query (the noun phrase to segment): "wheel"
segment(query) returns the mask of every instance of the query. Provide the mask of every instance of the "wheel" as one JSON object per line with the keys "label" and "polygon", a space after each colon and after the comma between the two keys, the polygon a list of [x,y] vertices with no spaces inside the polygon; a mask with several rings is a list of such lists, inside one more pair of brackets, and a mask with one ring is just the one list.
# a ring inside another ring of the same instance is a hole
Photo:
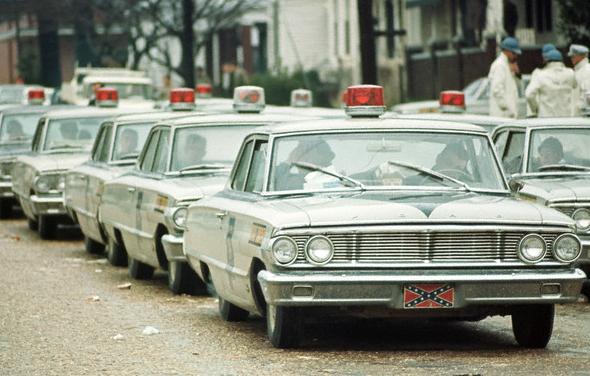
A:
{"label": "wheel", "polygon": [[185,262],[169,261],[168,278],[168,284],[171,291],[175,294],[180,294],[184,293],[194,295],[207,293],[207,286],[197,275],[192,269],[188,263]]}
{"label": "wheel", "polygon": [[106,249],[107,254],[107,258],[113,266],[128,266],[128,257],[125,249],[123,245],[118,245],[114,240],[109,237]]}
{"label": "wheel", "polygon": [[218,298],[219,302],[219,310],[221,318],[225,321],[231,322],[235,322],[244,321],[248,318],[249,312],[238,307],[219,296]]}
{"label": "wheel", "polygon": [[13,212],[13,202],[10,200],[1,200],[0,203],[0,217],[1,219],[5,219],[11,217]]}
{"label": "wheel", "polygon": [[516,307],[512,313],[512,322],[513,330],[516,340],[520,346],[530,348],[545,348],[551,338],[553,327],[555,313],[554,304],[545,304],[541,305],[529,305]]}
{"label": "wheel", "polygon": [[150,279],[153,275],[154,271],[154,267],[137,260],[129,257],[128,261],[129,273],[130,276],[135,279]]}
{"label": "wheel", "polygon": [[49,216],[39,216],[38,226],[38,230],[39,234],[42,239],[52,239],[55,237],[57,229],[57,223],[53,217]]}
{"label": "wheel", "polygon": [[267,304],[266,323],[267,321],[267,335],[272,345],[277,348],[293,348],[298,346],[302,337],[303,327],[303,319],[299,309],[294,307],[286,307]]}
{"label": "wheel", "polygon": [[27,224],[29,229],[33,231],[37,231],[38,229],[38,221],[37,221],[33,219],[27,218]]}
{"label": "wheel", "polygon": [[99,254],[104,252],[105,248],[105,246],[101,243],[94,240],[86,236],[84,236],[84,242],[86,251],[91,254]]}

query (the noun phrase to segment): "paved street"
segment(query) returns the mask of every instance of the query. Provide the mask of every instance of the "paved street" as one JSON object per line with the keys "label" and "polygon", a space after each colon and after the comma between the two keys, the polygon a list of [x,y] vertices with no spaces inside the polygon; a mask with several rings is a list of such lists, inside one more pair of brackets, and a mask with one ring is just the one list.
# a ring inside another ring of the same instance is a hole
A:
{"label": "paved street", "polygon": [[[274,349],[265,338],[265,321],[254,317],[245,323],[226,324],[218,317],[216,299],[209,297],[174,296],[167,290],[165,273],[158,273],[152,281],[133,281],[128,277],[126,269],[113,267],[105,263],[106,259],[88,255],[75,231],[67,231],[56,241],[42,241],[27,228],[25,220],[8,220],[0,223],[0,297],[0,374],[5,375],[289,375],[383,375],[387,374],[502,375],[526,374],[545,375],[587,375],[590,371],[590,306],[585,304],[559,307],[553,338],[546,350],[521,350],[514,341],[509,318],[492,318],[478,323],[385,321],[353,321],[317,324],[309,328],[303,348],[293,351]],[[141,334],[146,326],[157,328],[160,333],[152,335]],[[127,282],[133,283],[129,290],[116,287]]]}

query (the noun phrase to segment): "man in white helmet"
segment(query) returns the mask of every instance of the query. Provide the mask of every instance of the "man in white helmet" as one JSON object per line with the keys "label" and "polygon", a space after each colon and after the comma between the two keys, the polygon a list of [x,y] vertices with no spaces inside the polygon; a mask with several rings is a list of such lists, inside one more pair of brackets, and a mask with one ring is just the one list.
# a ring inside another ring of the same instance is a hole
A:
{"label": "man in white helmet", "polygon": [[518,85],[515,70],[517,57],[522,53],[517,40],[511,37],[507,37],[502,41],[500,46],[502,51],[495,61],[491,65],[488,77],[490,84],[489,116],[496,116],[514,118],[518,117]]}
{"label": "man in white helmet", "polygon": [[573,116],[575,109],[573,101],[574,93],[577,86],[573,70],[564,66],[562,54],[555,49],[550,51],[545,55],[547,63],[546,67],[535,75],[535,80],[532,79],[525,92],[527,102],[531,109],[539,117],[554,117]]}
{"label": "man in white helmet", "polygon": [[576,111],[576,115],[581,115],[581,110],[586,107],[586,101],[585,99],[586,93],[590,91],[590,65],[588,59],[589,50],[586,46],[575,44],[571,44],[568,54],[574,67],[577,86],[575,99]]}

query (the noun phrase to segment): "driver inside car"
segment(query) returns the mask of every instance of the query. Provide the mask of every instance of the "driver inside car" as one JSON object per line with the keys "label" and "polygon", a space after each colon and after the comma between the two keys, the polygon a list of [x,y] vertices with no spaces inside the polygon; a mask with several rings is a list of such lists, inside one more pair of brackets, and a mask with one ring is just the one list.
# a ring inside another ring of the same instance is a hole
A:
{"label": "driver inside car", "polygon": [[138,153],[137,148],[138,140],[138,136],[136,131],[132,129],[124,129],[121,135],[121,139],[118,145],[118,149],[117,154],[118,157],[123,158],[130,155],[134,156]]}
{"label": "driver inside car", "polygon": [[558,164],[563,164],[567,162],[563,159],[564,155],[563,146],[557,138],[553,137],[548,137],[539,145],[538,150],[538,158],[533,161],[535,167],[534,168],[535,171],[539,171],[540,167],[547,166]]}
{"label": "driver inside car", "polygon": [[178,159],[176,163],[178,169],[180,169],[191,166],[202,164],[207,150],[207,140],[203,137],[197,134],[189,134],[184,143],[184,147],[182,148]]}
{"label": "driver inside car", "polygon": [[461,143],[450,143],[437,155],[435,164],[432,168],[432,170],[462,181],[471,181],[472,177],[469,171],[467,170],[468,156],[467,152]]}

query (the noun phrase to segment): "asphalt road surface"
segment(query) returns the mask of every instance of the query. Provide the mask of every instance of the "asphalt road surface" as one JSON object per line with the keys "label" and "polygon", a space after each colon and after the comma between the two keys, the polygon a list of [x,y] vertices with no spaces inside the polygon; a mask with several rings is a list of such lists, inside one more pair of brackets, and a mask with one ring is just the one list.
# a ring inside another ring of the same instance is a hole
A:
{"label": "asphalt road surface", "polygon": [[[266,339],[265,324],[261,318],[252,317],[245,323],[225,323],[218,316],[216,299],[207,297],[174,296],[167,290],[165,273],[157,273],[152,281],[135,281],[128,277],[126,268],[111,267],[103,257],[86,254],[77,231],[64,231],[59,240],[42,242],[36,233],[29,231],[24,220],[0,221],[0,375],[362,375],[590,375],[590,305],[583,303],[558,307],[553,337],[546,350],[525,350],[518,347],[513,337],[509,317],[497,317],[474,323],[385,320],[355,320],[315,324],[307,329],[306,341],[299,350],[275,350]],[[150,335],[142,334],[149,325],[160,333]],[[124,283],[132,283],[131,289],[118,289]]]}

